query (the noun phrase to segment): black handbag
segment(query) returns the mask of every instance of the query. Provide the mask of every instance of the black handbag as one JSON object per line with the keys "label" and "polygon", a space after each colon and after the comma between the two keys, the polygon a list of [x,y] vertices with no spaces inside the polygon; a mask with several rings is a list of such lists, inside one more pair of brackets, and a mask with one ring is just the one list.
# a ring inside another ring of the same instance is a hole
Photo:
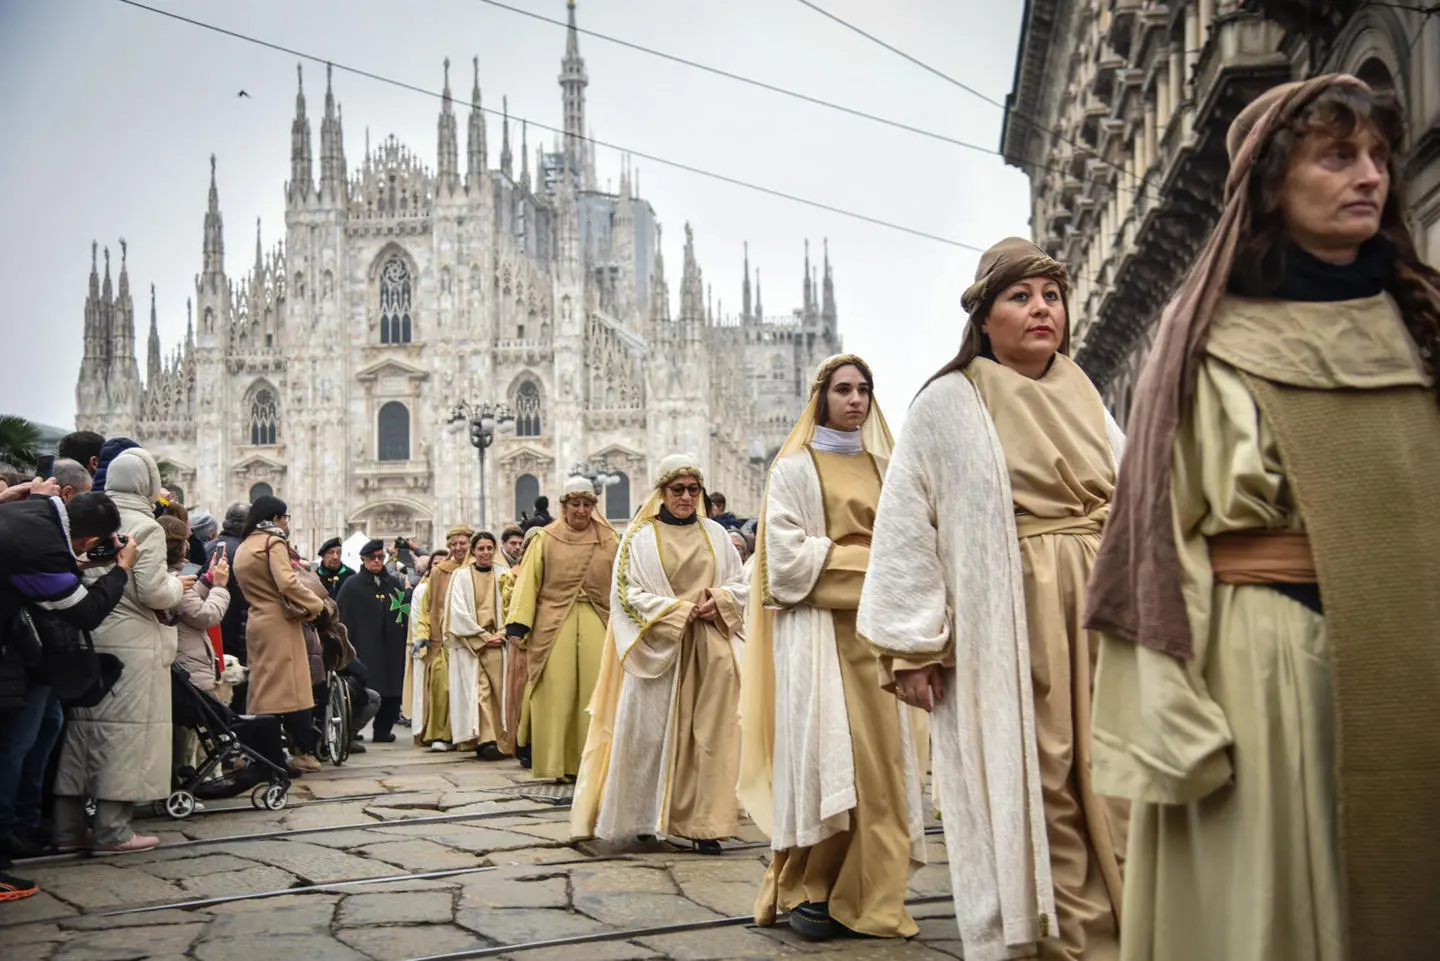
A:
{"label": "black handbag", "polygon": [[105,652],[97,652],[89,631],[81,631],[45,617],[36,625],[27,609],[21,615],[40,640],[41,653],[40,678],[53,689],[61,703],[67,707],[86,708],[97,706],[117,683],[124,669],[124,663],[118,656]]}

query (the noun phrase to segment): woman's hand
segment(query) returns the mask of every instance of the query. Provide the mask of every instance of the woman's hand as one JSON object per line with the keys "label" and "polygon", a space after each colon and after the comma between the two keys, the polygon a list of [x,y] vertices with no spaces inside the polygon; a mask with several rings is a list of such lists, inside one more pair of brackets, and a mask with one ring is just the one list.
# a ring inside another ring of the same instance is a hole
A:
{"label": "woman's hand", "polygon": [[197,578],[196,575],[187,575],[179,577],[183,592],[189,592],[196,582]]}
{"label": "woman's hand", "polygon": [[944,688],[940,665],[936,664],[913,670],[900,670],[895,672],[896,693],[900,700],[910,706],[921,708],[929,712],[944,699]]}
{"label": "woman's hand", "polygon": [[210,575],[212,586],[221,587],[227,587],[230,576],[230,567],[224,552],[217,554],[210,567]]}

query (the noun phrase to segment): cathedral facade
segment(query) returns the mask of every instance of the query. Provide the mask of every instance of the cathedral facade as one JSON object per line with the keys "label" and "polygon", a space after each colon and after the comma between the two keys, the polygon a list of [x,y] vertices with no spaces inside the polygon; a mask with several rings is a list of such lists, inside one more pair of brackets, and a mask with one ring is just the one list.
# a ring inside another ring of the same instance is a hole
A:
{"label": "cathedral facade", "polygon": [[576,464],[587,463],[621,479],[602,493],[600,510],[622,522],[645,496],[654,463],[671,451],[695,452],[738,514],[758,510],[768,461],[801,411],[815,364],[840,348],[829,252],[813,271],[807,246],[803,306],[782,317],[764,316],[758,270],[753,289],[746,254],[740,316],[714,311],[688,224],[674,310],[656,215],[626,165],[615,194],[598,188],[585,120],[586,71],[579,50],[573,2],[561,75],[564,135],[532,156],[524,127],[514,156],[508,114],[501,119],[499,165],[491,167],[478,76],[472,88],[463,158],[447,63],[434,170],[392,137],[367,150],[357,169],[347,167],[340,110],[327,71],[317,177],[302,77],[296,100],[284,243],[266,250],[257,229],[254,265],[242,279],[228,276],[214,157],[193,309],[184,344],[164,355],[158,336],[153,291],[145,378],[136,359],[134,311],[123,245],[117,283],[106,250],[102,275],[94,245],[85,317],[85,349],[77,386],[77,428],[131,437],[163,459],[187,502],[216,511],[271,491],[288,501],[297,548],[311,550],[327,537],[357,530],[379,537],[410,536],[429,546],[455,522],[476,523],[482,470],[463,424],[451,424],[457,404],[504,403],[514,418],[484,454],[486,518],[492,526],[520,517],[540,494],[554,495]]}

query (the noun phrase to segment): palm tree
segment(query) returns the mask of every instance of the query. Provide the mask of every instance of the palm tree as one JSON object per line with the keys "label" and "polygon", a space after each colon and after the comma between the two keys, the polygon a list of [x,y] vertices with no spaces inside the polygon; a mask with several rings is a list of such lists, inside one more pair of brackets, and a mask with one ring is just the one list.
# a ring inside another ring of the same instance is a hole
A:
{"label": "palm tree", "polygon": [[13,415],[0,415],[0,461],[8,464],[15,469],[22,472],[33,469],[41,455],[39,444],[41,435],[39,429],[31,422],[21,417]]}

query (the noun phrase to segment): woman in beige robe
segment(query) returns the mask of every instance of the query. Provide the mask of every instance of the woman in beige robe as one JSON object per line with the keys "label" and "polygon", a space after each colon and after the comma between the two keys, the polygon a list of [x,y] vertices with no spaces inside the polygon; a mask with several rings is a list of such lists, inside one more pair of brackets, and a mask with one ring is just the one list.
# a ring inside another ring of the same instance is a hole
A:
{"label": "woman in beige robe", "polygon": [[912,728],[912,714],[880,689],[880,659],[857,637],[855,613],[870,560],[870,537],[890,443],[889,431],[871,395],[873,377],[863,359],[841,354],[822,363],[812,383],[810,403],[772,467],[757,541],[742,683],[741,799],[757,825],[769,835],[774,854],[755,907],[757,923],[773,924],[779,912],[788,912],[790,926],[803,937],[820,940],[848,931],[879,937],[910,937],[918,930],[905,904],[909,870],[925,861],[920,789],[923,767],[917,753],[926,735]]}
{"label": "woman in beige robe", "polygon": [[632,835],[648,841],[667,834],[691,839],[700,853],[721,854],[719,839],[734,835],[738,820],[740,637],[748,588],[740,559],[724,529],[698,511],[703,501],[703,474],[692,455],[673,455],[662,460],[654,492],[631,522],[616,558],[611,601],[611,620],[600,675],[590,707],[591,721],[572,813],[572,835],[615,839]]}
{"label": "woman in beige robe", "polygon": [[498,745],[504,734],[504,689],[506,650],[500,583],[501,567],[496,566],[497,544],[494,534],[482,530],[471,538],[471,563],[451,578],[446,605],[443,634],[449,662],[449,717],[456,750],[473,751],[479,760],[498,761],[505,757]]}
{"label": "woman in beige robe", "polygon": [[[1129,961],[1329,961],[1434,957],[1440,932],[1439,820],[1440,564],[1434,546],[1440,535],[1440,421],[1433,376],[1416,347],[1440,357],[1440,311],[1435,272],[1419,262],[1389,187],[1400,128],[1394,101],[1348,77],[1329,76],[1274,89],[1241,113],[1229,135],[1232,165],[1226,210],[1190,279],[1168,308],[1136,403],[1122,489],[1092,585],[1091,623],[1105,629],[1094,705],[1095,777],[1100,790],[1134,799],[1122,946]],[[1284,198],[1251,210],[1254,198]]]}
{"label": "woman in beige robe", "polygon": [[1099,797],[1091,781],[1089,740],[1092,676],[1100,638],[1081,626],[1087,580],[1113,493],[1121,438],[1092,383],[1068,357],[1067,271],[1030,242],[1011,237],[987,251],[964,301],[971,322],[959,356],[930,381],[915,402],[894,456],[875,526],[875,559],[860,608],[860,632],[886,657],[896,692],[907,703],[941,709],[934,720],[936,787],[946,831],[959,927],[967,958],[1117,959],[1126,805]]}

